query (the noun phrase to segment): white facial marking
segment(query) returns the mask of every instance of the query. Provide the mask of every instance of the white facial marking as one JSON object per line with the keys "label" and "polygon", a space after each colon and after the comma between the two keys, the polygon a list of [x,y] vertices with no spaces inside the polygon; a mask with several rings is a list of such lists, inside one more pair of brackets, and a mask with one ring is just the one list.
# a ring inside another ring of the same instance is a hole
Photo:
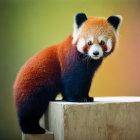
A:
{"label": "white facial marking", "polygon": [[86,43],[84,38],[82,37],[81,37],[78,42],[77,45],[77,50],[82,53],[84,53],[83,48],[85,46],[85,42]]}
{"label": "white facial marking", "polygon": [[100,42],[103,41],[101,40],[106,41],[105,36],[102,35],[98,37],[98,41]]}
{"label": "white facial marking", "polygon": [[110,37],[107,41],[107,51],[105,52],[110,52],[112,48],[112,39]]}
{"label": "white facial marking", "polygon": [[[99,46],[101,45],[92,45],[88,52],[88,55],[94,59],[96,60],[101,58],[103,55],[103,51],[101,47]],[[95,51],[99,52],[99,55],[95,56],[97,55],[94,55],[94,52],[97,52]]]}
{"label": "white facial marking", "polygon": [[87,44],[90,40],[93,44],[94,40],[94,37],[92,35],[88,35],[87,42]]}

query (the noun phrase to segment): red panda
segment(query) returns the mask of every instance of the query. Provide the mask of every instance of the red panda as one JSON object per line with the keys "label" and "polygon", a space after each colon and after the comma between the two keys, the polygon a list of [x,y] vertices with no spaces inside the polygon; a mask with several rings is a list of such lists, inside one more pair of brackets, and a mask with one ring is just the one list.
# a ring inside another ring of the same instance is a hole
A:
{"label": "red panda", "polygon": [[78,13],[74,19],[74,29],[73,34],[69,36],[66,40],[59,44],[48,47],[36,54],[27,61],[23,66],[17,75],[16,80],[14,86],[14,96],[20,128],[24,133],[33,134],[40,134],[45,132],[45,130],[39,126],[39,121],[47,107],[49,102],[54,100],[58,93],[62,93],[64,100],[72,102],[92,102],[93,98],[89,97],[88,94],[90,87],[92,78],[95,72],[101,64],[104,58],[106,57],[114,51],[117,41],[118,31],[120,24],[122,20],[121,16],[110,16],[109,18],[95,17],[88,17],[83,13]]}

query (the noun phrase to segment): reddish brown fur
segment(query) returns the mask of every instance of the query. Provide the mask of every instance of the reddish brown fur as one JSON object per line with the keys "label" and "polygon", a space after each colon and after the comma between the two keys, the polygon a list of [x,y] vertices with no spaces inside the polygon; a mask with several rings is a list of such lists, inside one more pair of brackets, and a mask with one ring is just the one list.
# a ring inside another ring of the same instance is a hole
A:
{"label": "reddish brown fur", "polygon": [[103,51],[106,51],[107,49],[107,45],[106,44],[101,47]]}
{"label": "reddish brown fur", "polygon": [[[60,72],[60,67],[58,62],[59,58],[58,60],[57,50],[57,46],[54,46],[47,48],[40,52],[35,55],[28,60],[21,69],[17,76],[17,78],[15,82],[14,88],[15,98],[18,96],[18,98],[22,98],[22,99],[27,98],[28,98],[29,94],[35,93],[34,92],[34,91],[38,91],[40,90],[40,86],[42,86],[47,82],[47,79],[51,79],[52,79],[52,81],[55,76],[55,80],[59,78],[58,76],[58,72]],[[40,83],[40,85],[37,84]],[[20,94],[20,96],[17,95]],[[50,66],[51,63],[51,68]],[[43,77],[48,77],[46,78]],[[53,68],[53,72],[52,70]],[[19,100],[21,99],[17,99]]]}
{"label": "reddish brown fur", "polygon": [[83,51],[87,53],[89,50],[90,48],[91,47],[86,44],[83,48]]}
{"label": "reddish brown fur", "polygon": [[[70,45],[72,40],[72,36],[70,35],[67,40],[66,39],[63,43],[49,47],[43,50],[32,57],[25,63],[19,72],[16,79],[14,86],[14,91],[16,100],[14,101],[18,102],[19,98],[25,99],[29,97],[28,96],[33,94],[35,90],[36,91],[39,91],[41,86],[48,82],[47,81],[48,79],[52,79],[48,81],[54,81],[60,80],[61,71],[63,71],[65,70],[63,61],[66,53],[67,55],[72,46]],[[40,85],[39,87],[38,83],[40,83]],[[43,78],[46,77],[48,78]],[[30,82],[31,81],[33,82]]]}

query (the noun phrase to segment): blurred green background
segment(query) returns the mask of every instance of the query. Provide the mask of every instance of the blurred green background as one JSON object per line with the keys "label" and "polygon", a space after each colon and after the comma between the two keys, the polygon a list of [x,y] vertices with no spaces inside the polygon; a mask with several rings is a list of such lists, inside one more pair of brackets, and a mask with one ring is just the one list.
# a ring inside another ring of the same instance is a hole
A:
{"label": "blurred green background", "polygon": [[81,12],[85,12],[89,16],[100,16],[107,17],[111,15],[118,14],[123,15],[123,22],[120,31],[120,42],[115,52],[109,57],[105,60],[103,64],[98,71],[92,84],[90,92],[90,96],[140,96],[140,47],[139,43],[140,37],[140,9],[139,11],[140,4],[140,0],[70,0],[0,0],[0,90],[1,88],[0,97],[0,140],[16,140],[21,139],[21,132],[19,129],[16,116],[16,112],[14,103],[12,90],[14,81],[17,73],[21,66],[33,55],[42,49],[46,47],[60,42],[64,40],[68,35],[72,33],[73,29],[73,17],[76,13]]}

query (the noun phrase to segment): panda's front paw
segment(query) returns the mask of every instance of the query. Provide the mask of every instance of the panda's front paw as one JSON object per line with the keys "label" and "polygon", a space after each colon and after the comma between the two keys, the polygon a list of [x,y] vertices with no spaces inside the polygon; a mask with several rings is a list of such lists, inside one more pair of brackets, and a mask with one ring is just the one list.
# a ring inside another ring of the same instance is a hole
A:
{"label": "panda's front paw", "polygon": [[86,98],[81,98],[77,99],[73,98],[69,98],[65,101],[74,102],[93,102],[93,100],[94,102],[93,97],[84,97]]}
{"label": "panda's front paw", "polygon": [[93,102],[94,100],[94,98],[92,97],[87,97],[86,100],[87,98],[87,102]]}
{"label": "panda's front paw", "polygon": [[88,102],[87,98],[81,98],[77,99],[73,98],[75,99],[71,98],[68,98],[67,101],[72,102]]}
{"label": "panda's front paw", "polygon": [[93,102],[94,100],[94,98],[92,97],[89,97],[85,98],[81,98],[81,101],[84,102]]}

